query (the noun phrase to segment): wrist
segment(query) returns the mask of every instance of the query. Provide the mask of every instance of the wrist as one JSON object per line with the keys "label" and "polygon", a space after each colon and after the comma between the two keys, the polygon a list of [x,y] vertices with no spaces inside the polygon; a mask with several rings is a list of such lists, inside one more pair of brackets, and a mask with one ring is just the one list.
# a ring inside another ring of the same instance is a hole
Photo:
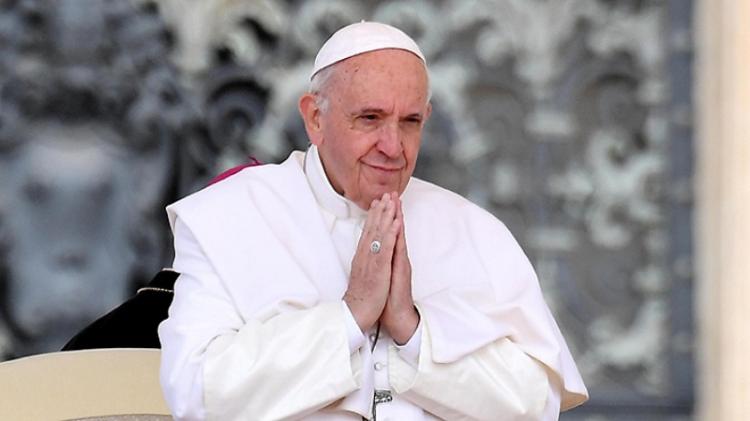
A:
{"label": "wrist", "polygon": [[406,344],[414,334],[419,324],[420,316],[415,307],[413,307],[403,315],[395,320],[391,325],[389,332],[395,343],[400,346]]}
{"label": "wrist", "polygon": [[348,307],[351,314],[362,332],[367,332],[375,323],[378,317],[373,317],[369,315],[370,312],[367,306],[361,305],[363,302],[346,294],[343,300]]}

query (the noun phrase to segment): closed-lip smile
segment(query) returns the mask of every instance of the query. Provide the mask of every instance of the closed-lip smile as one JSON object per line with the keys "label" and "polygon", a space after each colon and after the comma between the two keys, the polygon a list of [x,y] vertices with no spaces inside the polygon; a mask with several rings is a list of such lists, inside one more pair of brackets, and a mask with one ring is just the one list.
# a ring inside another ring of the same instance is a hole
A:
{"label": "closed-lip smile", "polygon": [[366,163],[364,164],[366,165],[377,170],[391,172],[399,171],[403,168],[401,167],[384,167],[379,165],[375,165]]}

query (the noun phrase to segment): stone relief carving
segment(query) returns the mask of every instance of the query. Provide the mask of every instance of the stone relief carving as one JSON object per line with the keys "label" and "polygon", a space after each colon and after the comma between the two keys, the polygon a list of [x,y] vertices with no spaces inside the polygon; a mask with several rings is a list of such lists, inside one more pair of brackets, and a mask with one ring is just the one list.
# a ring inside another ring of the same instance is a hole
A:
{"label": "stone relief carving", "polygon": [[[128,3],[109,0],[82,2],[68,0],[52,2],[25,1],[5,2],[0,10],[0,247],[0,285],[2,292],[3,355],[13,356],[59,349],[76,331],[131,296],[137,283],[147,281],[169,258],[169,240],[162,209],[165,203],[176,195],[179,183],[174,167],[180,164],[183,146],[201,143],[199,112],[187,94],[179,87],[174,69],[165,60],[169,47],[169,34],[153,7],[134,8]],[[197,171],[184,164],[183,170]]]}

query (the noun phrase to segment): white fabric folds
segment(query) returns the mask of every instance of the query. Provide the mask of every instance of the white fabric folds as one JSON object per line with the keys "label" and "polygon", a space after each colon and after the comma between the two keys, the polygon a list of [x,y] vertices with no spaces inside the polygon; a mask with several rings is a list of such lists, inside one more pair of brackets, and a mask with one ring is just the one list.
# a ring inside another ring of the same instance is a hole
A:
{"label": "white fabric folds", "polygon": [[[414,299],[429,330],[431,355],[419,358],[430,358],[433,363],[452,363],[499,339],[506,338],[549,369],[554,383],[562,385],[561,406],[564,411],[587,400],[587,392],[563,338],[542,296],[534,271],[525,255],[505,226],[492,215],[454,193],[413,177],[402,197],[408,246],[412,267]],[[308,309],[328,301],[340,302],[347,286],[347,280],[302,169],[303,152],[294,152],[283,164],[248,168],[221,182],[170,205],[167,210],[173,228],[178,218],[192,231],[226,293],[233,298],[235,307],[245,322],[264,321],[284,312]]]}

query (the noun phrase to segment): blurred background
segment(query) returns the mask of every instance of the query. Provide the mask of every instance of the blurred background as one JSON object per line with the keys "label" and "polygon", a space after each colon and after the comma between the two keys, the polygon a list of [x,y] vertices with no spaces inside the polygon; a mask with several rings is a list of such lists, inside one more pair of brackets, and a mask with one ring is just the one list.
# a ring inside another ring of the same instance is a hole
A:
{"label": "blurred background", "polygon": [[[740,314],[716,303],[724,285],[748,299],[740,271],[725,270],[721,279],[712,278],[718,267],[740,267],[742,259],[724,239],[736,226],[722,226],[750,210],[742,177],[749,150],[735,136],[744,117],[735,113],[726,125],[721,100],[733,104],[732,81],[746,87],[747,76],[731,70],[738,38],[747,42],[747,32],[732,32],[732,21],[748,11],[747,2],[671,0],[435,0],[431,1],[265,0],[64,0],[54,1],[8,0],[0,2],[0,360],[57,350],[76,332],[132,295],[161,268],[171,265],[171,239],[163,207],[202,186],[215,174],[254,157],[264,162],[281,162],[291,150],[308,146],[295,103],[306,87],[314,55],[328,36],[343,25],[363,19],[391,23],[413,36],[426,54],[431,72],[434,111],[426,129],[416,175],[460,193],[495,214],[508,225],[535,265],[545,294],[592,394],[590,403],[561,417],[567,420],[640,420],[739,419],[721,411],[735,401],[750,400],[747,381],[734,388],[731,373],[750,373],[745,365],[724,366],[720,345],[733,346],[718,327]],[[710,149],[693,141],[712,136]]]}

